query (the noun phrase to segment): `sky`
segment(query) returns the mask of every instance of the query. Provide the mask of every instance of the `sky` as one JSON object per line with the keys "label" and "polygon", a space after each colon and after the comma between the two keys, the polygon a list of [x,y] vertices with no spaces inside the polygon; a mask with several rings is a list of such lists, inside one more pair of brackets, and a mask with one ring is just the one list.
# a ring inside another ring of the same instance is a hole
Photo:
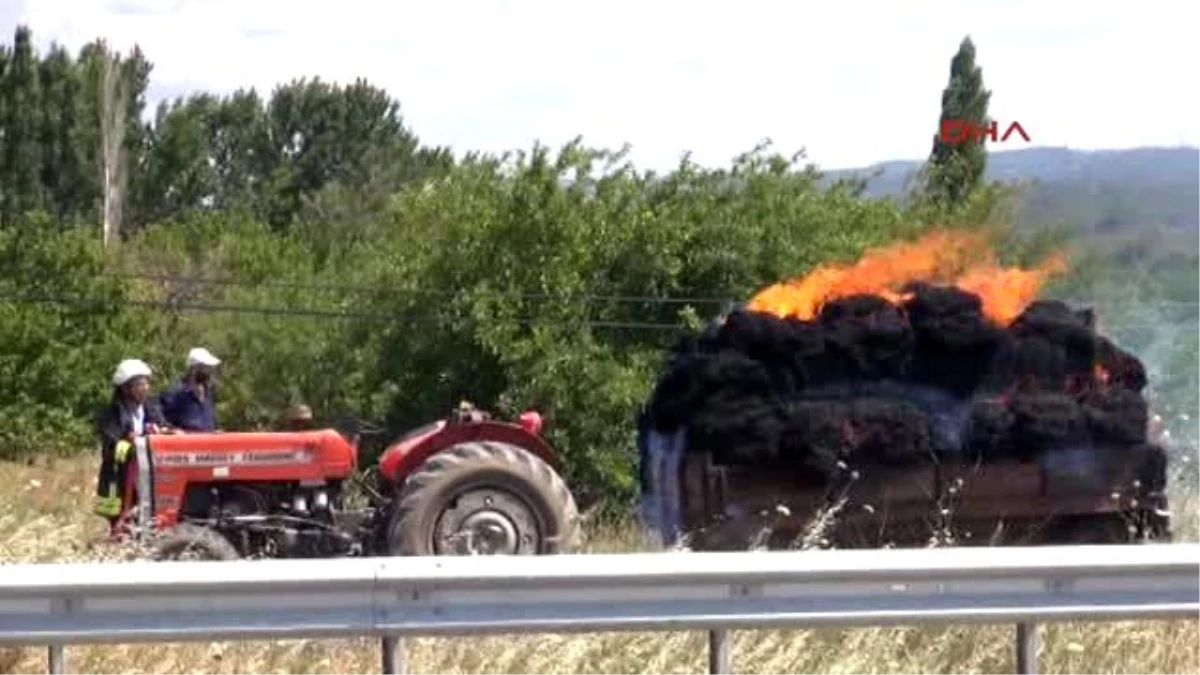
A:
{"label": "sky", "polygon": [[733,2],[501,0],[0,0],[0,38],[7,44],[17,23],[29,25],[40,50],[53,40],[74,49],[99,36],[121,51],[138,44],[153,64],[151,102],[201,89],[224,94],[245,86],[269,92],[276,84],[305,75],[344,83],[362,76],[399,100],[406,123],[425,143],[492,152],[530,148],[535,141],[557,146],[581,135],[587,145],[617,149],[629,143],[631,160],[643,169],[670,170],[687,151],[697,163],[719,167],[766,139],[787,156],[803,149],[806,159],[825,169],[852,168],[892,159],[922,159],[929,154],[952,57],[964,36],[971,35],[999,127],[1018,121],[1032,140],[1015,135],[992,150],[1037,146],[1108,149],[1142,146],[1200,145],[1200,108],[1191,63],[1196,63],[1197,39],[1187,18],[1194,7],[1183,0],[1142,0],[1135,2],[1054,0],[756,1]]}

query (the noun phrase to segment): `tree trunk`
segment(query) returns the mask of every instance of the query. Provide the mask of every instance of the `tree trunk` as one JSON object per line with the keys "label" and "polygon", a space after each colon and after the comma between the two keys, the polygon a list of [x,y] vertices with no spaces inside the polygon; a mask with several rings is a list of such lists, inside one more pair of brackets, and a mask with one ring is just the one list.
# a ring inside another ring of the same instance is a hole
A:
{"label": "tree trunk", "polygon": [[119,54],[105,55],[104,60],[102,98],[100,109],[104,173],[103,242],[106,247],[119,242],[125,183],[124,146],[127,88],[121,74]]}

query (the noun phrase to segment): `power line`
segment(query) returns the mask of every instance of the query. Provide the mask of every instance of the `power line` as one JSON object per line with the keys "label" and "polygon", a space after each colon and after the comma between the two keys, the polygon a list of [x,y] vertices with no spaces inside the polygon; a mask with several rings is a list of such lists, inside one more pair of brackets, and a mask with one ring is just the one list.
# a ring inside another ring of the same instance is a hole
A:
{"label": "power line", "polygon": [[[69,298],[42,295],[32,296],[0,295],[0,301],[30,304],[46,304],[75,307],[100,312],[113,305],[204,313],[225,313],[302,318],[312,318],[429,325],[438,323],[460,321],[477,321],[470,317],[445,315],[409,315],[400,313],[350,312],[320,309],[285,307],[231,305],[129,299],[113,300]],[[485,321],[501,324],[513,324],[526,326],[581,327],[672,332],[692,331],[691,327],[684,324],[629,321],[610,321],[587,319],[575,322],[518,318],[499,317]],[[1142,329],[1161,330],[1164,326],[1159,323],[1113,323],[1100,326],[1103,331],[1136,330]]]}
{"label": "power line", "polygon": [[[226,305],[143,300],[119,300],[79,299],[45,296],[24,296],[0,295],[0,300],[30,304],[47,304],[76,307],[101,312],[107,307],[113,305],[207,313],[253,314],[266,316],[371,321],[410,324],[428,324],[466,320],[475,321],[469,317],[441,315],[418,315],[348,312],[316,309]],[[506,323],[527,326],[542,326],[565,327],[580,326],[596,328],[665,331],[678,331],[689,330],[686,325],[664,323],[608,321],[586,319],[579,322],[551,321],[523,318],[507,318],[501,317],[487,320],[494,323]]]}
{"label": "power line", "polygon": [[[284,290],[304,290],[369,295],[425,296],[451,298],[460,296],[462,291],[427,289],[406,289],[297,282],[266,281],[255,282],[229,277],[220,278],[138,273],[107,273],[99,276],[106,278],[167,282],[185,285],[220,286],[239,288],[272,288]],[[735,298],[626,295],[587,294],[562,295],[550,293],[512,292],[500,291],[501,295],[527,300],[592,303],[610,302],[615,303],[668,305],[673,304],[710,304],[723,306],[740,302]],[[1134,307],[1138,309],[1172,307],[1200,307],[1200,301],[1180,300],[1158,300],[1144,303],[1117,304],[1116,307]],[[1060,298],[1062,302],[1081,307],[1109,304],[1102,299]]]}
{"label": "power line", "polygon": [[[305,290],[370,295],[408,295],[442,297],[456,297],[462,292],[431,289],[406,289],[375,287],[347,286],[334,284],[319,284],[300,282],[252,282],[229,277],[221,278],[206,278],[136,273],[110,273],[99,275],[104,278],[169,282],[185,284],[220,286],[230,286],[238,288],[272,288],[292,290]],[[554,300],[568,302],[607,302],[657,304],[723,304],[730,302],[730,298],[680,297],[589,294],[561,295],[550,293],[539,293],[521,292],[514,295],[522,299],[539,300]],[[515,294],[500,291],[504,295],[511,296]]]}

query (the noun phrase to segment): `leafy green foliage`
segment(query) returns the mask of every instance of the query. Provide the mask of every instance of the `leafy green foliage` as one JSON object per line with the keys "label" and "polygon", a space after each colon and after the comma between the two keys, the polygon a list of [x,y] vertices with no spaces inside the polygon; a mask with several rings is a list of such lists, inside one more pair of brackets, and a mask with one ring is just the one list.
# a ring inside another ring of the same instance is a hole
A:
{"label": "leafy green foliage", "polygon": [[0,429],[0,456],[22,451],[77,448],[88,439],[95,408],[110,395],[109,378],[116,363],[144,345],[136,317],[121,308],[126,298],[122,283],[101,277],[107,269],[97,236],[84,230],[55,231],[46,217],[21,218],[0,232],[0,345],[0,415],[6,422]]}

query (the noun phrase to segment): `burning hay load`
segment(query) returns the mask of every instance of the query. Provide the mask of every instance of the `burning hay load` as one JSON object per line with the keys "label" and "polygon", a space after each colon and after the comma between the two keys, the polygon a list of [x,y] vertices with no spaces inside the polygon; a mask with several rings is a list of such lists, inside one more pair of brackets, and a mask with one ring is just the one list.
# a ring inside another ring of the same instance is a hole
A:
{"label": "burning hay load", "polygon": [[1162,492],[1165,481],[1165,452],[1147,439],[1146,373],[1140,361],[1097,333],[1093,313],[1035,297],[1047,278],[1066,269],[1062,257],[1053,256],[1034,269],[1003,268],[994,263],[985,239],[973,233],[936,231],[917,241],[872,251],[852,265],[821,267],[801,279],[766,288],[741,308],[677,347],[640,420],[643,505],[651,525],[672,540],[682,527],[682,512],[696,505],[695,489],[678,477],[686,456],[705,455],[713,466],[757,468],[761,475],[785,475],[795,489],[825,490],[848,476],[868,476],[879,469],[1030,462],[1068,477],[1083,489],[1106,495],[1131,461],[1143,491]]}

